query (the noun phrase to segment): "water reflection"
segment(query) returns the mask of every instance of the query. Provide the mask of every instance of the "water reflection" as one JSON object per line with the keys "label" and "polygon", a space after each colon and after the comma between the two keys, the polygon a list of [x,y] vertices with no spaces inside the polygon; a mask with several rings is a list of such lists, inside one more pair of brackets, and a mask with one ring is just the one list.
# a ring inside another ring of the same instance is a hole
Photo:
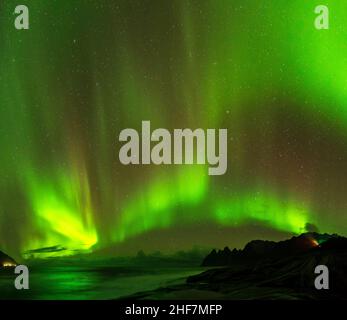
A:
{"label": "water reflection", "polygon": [[153,268],[137,266],[97,265],[90,266],[90,262],[87,264],[83,263],[70,265],[64,265],[54,266],[50,264],[36,265],[30,267],[30,273],[29,290],[16,290],[14,287],[15,274],[9,270],[2,270],[0,273],[0,299],[33,299],[56,300],[63,300],[70,299],[74,300],[95,299],[113,299],[143,291],[151,290],[174,283],[180,283],[184,282],[187,276],[201,272],[200,268],[183,267],[175,268],[173,267]]}

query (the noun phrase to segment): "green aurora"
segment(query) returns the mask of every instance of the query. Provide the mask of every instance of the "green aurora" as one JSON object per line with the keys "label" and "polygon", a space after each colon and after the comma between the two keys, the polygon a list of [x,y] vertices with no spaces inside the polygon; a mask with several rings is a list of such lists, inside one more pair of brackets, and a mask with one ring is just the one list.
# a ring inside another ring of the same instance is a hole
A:
{"label": "green aurora", "polygon": [[[330,30],[314,29],[314,9],[321,1],[303,0],[214,0],[186,1],[128,0],[21,1],[30,9],[30,30],[18,31],[13,27],[15,0],[4,0],[0,6],[0,236],[1,249],[19,254],[32,249],[60,245],[73,250],[99,248],[121,243],[154,230],[165,230],[169,235],[172,227],[189,226],[198,232],[200,222],[232,229],[242,226],[257,225],[282,232],[297,233],[305,231],[306,224],[313,224],[322,231],[347,235],[347,199],[344,191],[347,178],[347,2],[342,0],[324,1],[330,10]],[[123,128],[140,128],[142,120],[150,120],[154,128],[228,128],[228,172],[223,176],[208,176],[206,167],[199,165],[167,166],[122,166],[118,160],[118,135]],[[190,234],[189,246],[195,244],[194,234]],[[206,245],[213,245],[206,236]]]}

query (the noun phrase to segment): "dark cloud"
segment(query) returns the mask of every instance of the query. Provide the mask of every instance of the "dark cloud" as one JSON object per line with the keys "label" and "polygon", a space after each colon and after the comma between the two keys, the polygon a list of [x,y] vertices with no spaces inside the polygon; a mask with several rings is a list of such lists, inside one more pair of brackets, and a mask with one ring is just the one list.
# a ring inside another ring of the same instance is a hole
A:
{"label": "dark cloud", "polygon": [[306,223],[305,228],[306,232],[314,232],[319,233],[319,231],[318,227],[314,224],[310,223]]}
{"label": "dark cloud", "polygon": [[24,254],[30,254],[47,253],[51,253],[63,251],[67,250],[67,249],[59,245],[56,245],[56,246],[40,248],[26,251]]}

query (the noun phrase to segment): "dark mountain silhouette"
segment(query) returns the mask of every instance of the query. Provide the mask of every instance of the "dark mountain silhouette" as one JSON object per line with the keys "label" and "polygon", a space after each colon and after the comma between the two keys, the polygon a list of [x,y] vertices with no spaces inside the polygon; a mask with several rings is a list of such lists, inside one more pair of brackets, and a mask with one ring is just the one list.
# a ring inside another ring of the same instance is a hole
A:
{"label": "dark mountain silhouette", "polygon": [[[279,242],[257,240],[249,242],[243,250],[231,250],[227,248],[218,251],[214,250],[203,260],[203,266],[220,266],[216,268],[211,268],[197,275],[188,277],[185,284],[161,288],[156,290],[137,294],[132,298],[143,299],[228,299],[234,300],[247,299],[268,299],[275,300],[302,299],[306,300],[337,299],[347,299],[347,238],[334,235],[311,233],[307,233]],[[318,275],[314,272],[319,265],[327,265],[329,272],[329,290],[318,290],[315,286],[315,280]]]}
{"label": "dark mountain silhouette", "polygon": [[160,265],[173,265],[199,266],[202,260],[206,255],[208,251],[202,249],[192,248],[191,250],[183,251],[178,251],[173,253],[165,254],[159,251],[157,251],[150,253],[146,253],[142,250],[139,250],[136,256],[132,258],[137,264]]}
{"label": "dark mountain silhouette", "polygon": [[[307,233],[281,242],[261,241],[250,241],[243,250],[235,250],[231,251],[225,250],[212,252],[204,259],[203,264],[212,266],[224,264],[229,267],[219,269],[209,270],[199,275],[187,278],[187,282],[197,288],[203,288],[225,294],[229,298],[245,299],[251,298],[288,299],[347,299],[347,238],[334,235],[311,233]],[[316,277],[315,268],[319,265],[326,265],[329,270],[329,290],[316,290],[314,283]]]}
{"label": "dark mountain silhouette", "polygon": [[325,247],[328,240],[339,239],[340,242],[342,238],[336,235],[321,234],[315,233],[306,233],[299,236],[283,241],[278,242],[259,240],[254,240],[248,243],[243,250],[232,249],[232,251],[227,247],[220,251],[212,250],[211,253],[202,261],[202,266],[225,266],[246,263],[254,263],[260,260],[267,260],[276,258],[287,257],[298,254],[303,253],[315,248],[324,246]]}
{"label": "dark mountain silhouette", "polygon": [[1,251],[0,252],[0,269],[2,268],[9,267],[17,265],[16,261],[12,258],[6,254]]}

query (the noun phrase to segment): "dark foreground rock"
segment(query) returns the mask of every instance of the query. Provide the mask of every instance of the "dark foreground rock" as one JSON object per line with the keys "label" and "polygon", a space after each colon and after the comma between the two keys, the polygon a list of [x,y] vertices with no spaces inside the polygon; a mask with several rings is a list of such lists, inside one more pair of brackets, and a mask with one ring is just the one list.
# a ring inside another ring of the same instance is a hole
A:
{"label": "dark foreground rock", "polygon": [[6,254],[1,251],[0,252],[0,269],[11,267],[15,267],[17,264],[15,260]]}

